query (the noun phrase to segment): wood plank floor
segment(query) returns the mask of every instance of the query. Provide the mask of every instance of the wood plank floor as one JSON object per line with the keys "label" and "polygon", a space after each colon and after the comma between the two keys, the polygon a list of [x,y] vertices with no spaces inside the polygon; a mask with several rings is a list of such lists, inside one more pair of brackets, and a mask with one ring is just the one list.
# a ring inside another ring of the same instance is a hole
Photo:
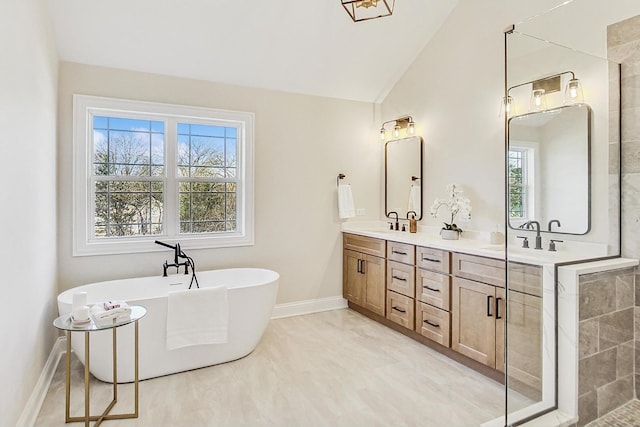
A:
{"label": "wood plank floor", "polygon": [[[106,427],[147,426],[195,427],[328,426],[362,427],[381,426],[430,426],[463,427],[477,426],[502,414],[504,402],[503,386],[390,329],[383,326],[349,309],[343,309],[271,321],[263,339],[253,353],[240,360],[220,365],[148,380],[140,382],[140,415],[138,419],[104,421]],[[37,420],[36,427],[64,426],[64,358],[62,358]],[[74,357],[72,377],[72,415],[79,415],[83,408],[82,382],[83,368]],[[111,385],[92,380],[92,412],[101,412],[110,400]],[[132,411],[132,385],[120,385],[118,403],[112,413]]]}

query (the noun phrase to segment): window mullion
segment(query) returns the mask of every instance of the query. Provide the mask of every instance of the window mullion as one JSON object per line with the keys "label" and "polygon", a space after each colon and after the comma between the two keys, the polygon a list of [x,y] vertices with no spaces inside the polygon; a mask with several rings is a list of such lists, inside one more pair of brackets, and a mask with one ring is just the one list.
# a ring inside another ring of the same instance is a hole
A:
{"label": "window mullion", "polygon": [[166,122],[165,135],[165,162],[164,185],[164,203],[165,207],[164,224],[165,234],[172,237],[177,236],[179,231],[178,192],[177,171],[177,120],[174,118],[168,118]]}

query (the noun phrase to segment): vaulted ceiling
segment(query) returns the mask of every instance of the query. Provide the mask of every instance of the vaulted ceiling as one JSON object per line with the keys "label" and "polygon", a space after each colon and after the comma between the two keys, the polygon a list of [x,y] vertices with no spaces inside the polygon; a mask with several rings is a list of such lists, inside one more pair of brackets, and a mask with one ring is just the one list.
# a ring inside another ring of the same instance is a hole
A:
{"label": "vaulted ceiling", "polygon": [[299,93],[372,102],[380,102],[440,27],[459,0],[397,0],[393,16],[354,23],[337,0],[120,0],[98,1],[76,0],[50,0],[49,6],[53,19],[60,60],[110,67]]}

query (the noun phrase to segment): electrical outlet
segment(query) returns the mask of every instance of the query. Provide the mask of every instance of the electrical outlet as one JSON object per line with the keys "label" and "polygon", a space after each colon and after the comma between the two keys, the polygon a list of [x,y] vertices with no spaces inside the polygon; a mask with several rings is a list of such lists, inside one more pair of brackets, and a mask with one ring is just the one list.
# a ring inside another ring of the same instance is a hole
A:
{"label": "electrical outlet", "polygon": [[356,209],[356,215],[358,216],[362,216],[366,215],[366,210],[363,208],[358,208],[360,209]]}

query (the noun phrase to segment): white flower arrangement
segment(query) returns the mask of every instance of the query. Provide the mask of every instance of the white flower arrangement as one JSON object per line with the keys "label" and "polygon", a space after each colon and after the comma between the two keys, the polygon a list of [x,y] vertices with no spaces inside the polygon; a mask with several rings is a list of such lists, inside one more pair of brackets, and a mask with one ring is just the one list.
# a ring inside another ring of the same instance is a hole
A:
{"label": "white flower arrangement", "polygon": [[437,218],[440,208],[444,206],[447,208],[450,214],[450,223],[444,222],[443,230],[451,230],[461,232],[463,231],[454,222],[457,216],[460,215],[467,220],[471,218],[471,203],[468,198],[463,196],[464,191],[463,191],[462,187],[456,184],[447,184],[447,193],[449,194],[449,198],[445,199],[437,198],[434,201],[430,213],[433,218]]}

